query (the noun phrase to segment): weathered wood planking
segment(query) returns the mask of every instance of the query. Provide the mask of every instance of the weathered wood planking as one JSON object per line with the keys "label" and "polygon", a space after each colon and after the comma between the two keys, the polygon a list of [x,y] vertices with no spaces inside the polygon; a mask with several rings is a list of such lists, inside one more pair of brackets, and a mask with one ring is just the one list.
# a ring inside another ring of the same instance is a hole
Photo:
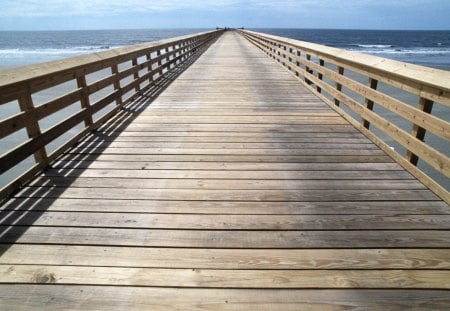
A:
{"label": "weathered wood planking", "polygon": [[68,305],[73,310],[140,310],[145,311],[150,309],[167,310],[193,310],[198,311],[221,310],[252,310],[271,311],[275,310],[298,311],[299,309],[316,310],[375,309],[446,309],[450,302],[447,290],[360,290],[289,290],[264,290],[263,295],[259,289],[222,289],[123,287],[115,286],[81,286],[49,285],[45,286],[27,285],[8,285],[0,285],[0,298],[5,309],[28,310],[42,310],[42,306],[54,310],[66,310]]}
{"label": "weathered wood planking", "polygon": [[[372,269],[375,263],[379,269],[400,269],[404,270],[413,269],[450,269],[450,254],[447,250],[437,249],[376,249],[364,249],[360,250],[348,249],[293,249],[289,250],[279,249],[218,249],[123,247],[113,247],[53,245],[28,245],[18,244],[10,245],[0,245],[0,251],[9,250],[0,259],[0,264],[32,264],[70,266],[75,259],[79,266],[130,267],[137,267],[219,269],[288,269],[348,269],[359,270]],[[57,252],[61,256],[54,256]]]}
{"label": "weathered wood planking", "polygon": [[115,285],[155,287],[246,288],[275,289],[298,288],[308,289],[313,288],[391,288],[397,287],[427,289],[450,289],[450,271],[422,270],[336,270],[332,273],[326,270],[250,270],[188,269],[167,269],[145,268],[57,266],[45,267],[34,265],[0,265],[0,271],[3,283],[41,283],[84,285]]}
{"label": "weathered wood planking", "polygon": [[[448,203],[450,203],[449,187],[444,182],[429,176],[427,171],[417,166],[419,159],[431,166],[446,177],[450,177],[450,160],[447,154],[435,145],[424,140],[426,132],[431,132],[448,142],[450,138],[450,124],[441,113],[432,115],[431,111],[434,103],[448,107],[450,103],[450,75],[448,71],[440,70],[343,50],[291,39],[247,31],[240,31],[241,34],[292,73],[304,86],[315,94],[358,129],[365,134],[382,149]],[[370,131],[371,124],[407,150],[404,153],[391,148],[385,138],[375,131]],[[391,88],[406,94],[408,99],[397,100],[386,90]],[[393,117],[388,118],[374,110],[375,104],[393,112]],[[395,119],[399,117],[410,122],[412,131],[408,132]],[[347,73],[355,72],[368,80],[367,84]],[[342,91],[343,86],[357,96]],[[412,106],[412,100],[417,102],[417,108]],[[388,88],[382,86],[386,84]]]}
{"label": "weathered wood planking", "polygon": [[[0,189],[0,201],[2,202],[18,189],[28,182],[47,166],[89,133],[117,114],[125,105],[129,108],[142,102],[138,95],[145,99],[164,89],[168,83],[206,49],[211,41],[221,35],[223,29],[209,32],[116,49],[88,55],[45,63],[26,66],[1,72],[0,77],[0,104],[18,105],[19,113],[1,120],[0,125],[0,137],[9,143],[13,142],[17,144],[8,148],[0,157],[0,173],[13,172],[6,179],[7,184]],[[78,109],[72,115],[62,119],[48,128],[44,128],[41,123],[45,123],[46,117],[51,116],[57,120],[55,113],[60,113],[69,106]],[[40,91],[46,91],[44,104],[33,103],[33,96]],[[21,141],[10,136],[22,129],[26,130],[28,139]],[[97,99],[96,92],[106,90],[113,88],[107,96]],[[95,82],[87,82],[88,75],[104,76]],[[25,165],[22,161],[34,156],[34,162]],[[61,87],[67,82],[73,86]],[[65,94],[56,95],[64,89]]]}
{"label": "weathered wood planking", "polygon": [[[144,99],[144,106],[119,112],[117,116],[68,152],[0,208],[0,300],[7,309],[39,310],[43,308],[85,310],[251,310],[445,308],[449,308],[450,210],[446,204],[306,89],[298,85],[295,79],[237,34],[228,32],[221,37],[203,56],[156,98]],[[130,122],[129,115],[138,117]]]}

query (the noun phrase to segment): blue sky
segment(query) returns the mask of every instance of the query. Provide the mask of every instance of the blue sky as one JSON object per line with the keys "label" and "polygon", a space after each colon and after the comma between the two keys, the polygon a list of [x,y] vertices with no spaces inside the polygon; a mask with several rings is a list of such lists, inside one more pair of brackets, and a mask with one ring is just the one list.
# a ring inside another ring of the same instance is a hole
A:
{"label": "blue sky", "polygon": [[214,0],[210,1],[188,0],[0,0],[1,7],[0,16],[0,30],[42,30],[75,29],[168,28],[212,28],[219,26],[257,28],[312,28],[363,29],[443,29],[450,30],[450,0],[277,0],[251,0],[247,1],[233,0]]}

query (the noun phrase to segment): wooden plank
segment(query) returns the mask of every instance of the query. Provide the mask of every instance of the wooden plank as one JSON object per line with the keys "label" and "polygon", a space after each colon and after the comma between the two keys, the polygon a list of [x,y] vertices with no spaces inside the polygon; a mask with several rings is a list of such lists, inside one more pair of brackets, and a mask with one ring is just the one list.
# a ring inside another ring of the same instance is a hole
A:
{"label": "wooden plank", "polygon": [[162,311],[171,310],[191,310],[195,311],[216,310],[253,310],[270,311],[275,310],[296,311],[300,309],[315,310],[337,310],[349,308],[360,309],[446,309],[450,304],[447,290],[352,290],[348,289],[332,290],[298,290],[222,289],[164,288],[136,287],[86,286],[51,285],[42,286],[34,285],[9,285],[0,285],[0,296],[3,306],[8,309],[25,310],[42,310],[43,305],[53,310],[107,310],[132,310],[141,311],[157,308]]}
{"label": "wooden plank", "polygon": [[429,190],[216,190],[194,189],[122,189],[116,192],[106,188],[55,188],[50,191],[45,188],[26,188],[19,193],[14,197],[36,197],[41,196],[46,192],[46,197],[77,198],[105,198],[118,199],[122,198],[133,199],[160,200],[192,200],[221,201],[225,200],[242,201],[271,201],[275,202],[294,201],[382,201],[386,200],[411,201],[421,200],[426,201],[430,201],[439,200],[439,198]]}
{"label": "wooden plank", "polygon": [[160,229],[207,230],[281,230],[285,231],[298,230],[387,230],[391,229],[402,230],[417,230],[422,229],[445,230],[450,229],[450,215],[403,215],[399,216],[361,215],[211,215],[203,214],[199,215],[181,214],[145,214],[128,213],[124,211],[120,213],[111,213],[49,212],[18,212],[10,213],[11,217],[2,221],[3,225],[39,226],[54,227],[86,227],[109,228]]}
{"label": "wooden plank", "polygon": [[[44,146],[62,134],[80,123],[90,115],[88,110],[82,108],[81,110],[45,132],[43,134],[33,135],[31,139],[2,155],[0,159],[0,171],[1,174],[36,152],[44,151]],[[46,163],[46,155],[42,155],[37,158],[38,162]]]}
{"label": "wooden plank", "polygon": [[196,124],[267,124],[312,124],[347,124],[341,117],[315,117],[309,116],[305,117],[297,116],[283,116],[279,117],[275,116],[268,117],[264,116],[238,116],[226,117],[218,116],[220,117],[212,116],[176,116],[172,117],[168,116],[152,116],[143,116],[136,118],[133,122],[136,124],[144,124],[149,123],[153,124],[182,123],[187,124],[191,123]]}
{"label": "wooden plank", "polygon": [[332,271],[324,270],[230,270],[177,269],[135,268],[101,267],[57,266],[23,265],[0,265],[0,283],[39,284],[117,285],[130,286],[185,287],[218,288],[312,288],[391,288],[396,287],[422,289],[450,289],[450,271],[444,270],[437,271],[429,270],[380,270],[376,271],[368,270],[336,270]]}
{"label": "wooden plank", "polygon": [[[41,130],[38,118],[32,113],[34,109],[33,99],[32,98],[31,93],[28,93],[24,96],[20,96],[18,99],[19,106],[21,111],[27,113],[31,116],[27,123],[26,129],[29,140],[27,141],[32,141],[41,135]],[[8,153],[5,157],[4,153],[1,158],[2,162],[7,162],[10,168],[12,167],[22,160],[26,159],[29,156],[33,155],[36,163],[43,163],[47,164],[48,160],[47,153],[44,145],[42,145],[37,148],[34,148],[28,152],[24,155],[20,155],[20,160],[16,162],[8,160]],[[26,140],[25,142],[18,146],[12,149],[14,150],[20,149],[24,145],[28,145]],[[7,170],[1,166],[0,172],[2,173]]]}
{"label": "wooden plank", "polygon": [[108,188],[131,189],[135,188],[148,189],[206,189],[229,190],[243,190],[247,189],[252,190],[322,190],[362,190],[366,189],[375,190],[391,189],[404,190],[425,190],[427,188],[417,181],[405,180],[314,180],[291,180],[285,181],[277,179],[265,180],[243,179],[167,179],[150,178],[148,179],[132,178],[83,178],[61,177],[45,177],[33,181],[28,185],[31,187],[56,187],[91,188]]}
{"label": "wooden plank", "polygon": [[173,248],[121,247],[90,246],[46,245],[25,245],[19,244],[9,245],[0,245],[0,250],[3,254],[0,258],[0,265],[16,264],[25,265],[52,265],[69,266],[74,264],[81,266],[170,268],[221,269],[272,269],[276,270],[291,269],[350,269],[354,270],[375,269],[450,269],[450,254],[449,250],[435,249],[314,249],[297,250],[269,249],[207,249]]}
{"label": "wooden plank", "polygon": [[172,132],[154,131],[123,131],[119,133],[110,133],[106,134],[98,133],[88,139],[112,139],[159,139],[157,138],[166,139],[174,138],[183,139],[191,138],[200,139],[252,139],[257,143],[258,139],[287,140],[293,140],[297,139],[302,140],[317,139],[335,139],[338,141],[341,139],[359,139],[366,140],[366,137],[357,131],[351,132],[340,132],[337,126],[337,132],[324,132],[319,129],[313,129],[309,132],[286,133],[280,132],[281,133],[235,132],[231,133],[223,131],[211,131],[207,132],[187,131]]}
{"label": "wooden plank", "polygon": [[364,163],[368,162],[375,163],[385,163],[394,162],[389,156],[385,155],[297,155],[257,155],[253,154],[249,155],[224,155],[220,154],[216,155],[190,155],[180,154],[176,155],[158,154],[84,154],[74,154],[66,153],[62,159],[79,159],[103,161],[142,162],[163,162],[167,161],[174,162],[190,162],[194,161],[201,162],[248,162],[252,161],[257,163],[261,162],[276,163],[282,162],[289,163],[297,163],[301,162],[306,163]]}
{"label": "wooden plank", "polygon": [[78,89],[51,101],[47,103],[40,105],[37,107],[30,106],[26,111],[15,115],[11,117],[0,122],[0,137],[2,138],[15,132],[20,129],[25,127],[33,123],[36,118],[40,120],[58,111],[63,109],[79,100],[82,92],[82,90]]}
{"label": "wooden plank", "polygon": [[236,137],[223,135],[211,136],[195,136],[191,135],[169,136],[146,136],[144,132],[142,136],[135,135],[133,136],[129,135],[110,137],[112,136],[102,137],[93,137],[82,142],[86,143],[89,142],[93,143],[104,142],[114,142],[118,143],[127,142],[152,142],[156,143],[160,142],[177,143],[256,143],[270,143],[274,144],[293,143],[310,143],[321,144],[332,143],[339,144],[337,143],[350,144],[371,144],[365,138],[351,137],[313,137],[309,138],[297,137],[284,137],[274,138],[259,136],[261,137],[235,136]]}
{"label": "wooden plank", "polygon": [[[425,137],[426,131],[427,130],[420,126],[416,123],[414,123],[411,134],[423,142]],[[423,99],[425,98],[420,98],[418,108],[422,111],[428,114],[430,114],[433,106],[433,102],[429,100]],[[416,166],[417,166],[419,158],[414,154],[411,151],[407,150],[407,154],[406,156],[411,163]]]}
{"label": "wooden plank", "polygon": [[[340,149],[338,148],[346,149],[367,150],[378,149],[378,147],[371,143],[309,143],[284,143],[280,142],[258,143],[254,142],[244,143],[239,143],[196,142],[152,142],[96,142],[94,143],[96,148],[128,148],[131,150],[142,148],[150,149],[157,148],[164,148],[170,149],[174,148],[195,149]],[[93,142],[82,142],[77,145],[76,149],[92,146]]]}
{"label": "wooden plank", "polygon": [[52,164],[53,169],[86,169],[133,170],[203,170],[220,170],[267,171],[361,171],[397,171],[404,170],[396,163],[309,163],[261,162],[138,162],[140,161],[133,162],[129,161],[125,162],[115,161],[93,161],[61,160]]}
{"label": "wooden plank", "polygon": [[263,117],[286,117],[299,116],[300,119],[311,117],[336,117],[340,116],[329,108],[320,108],[326,111],[317,111],[311,112],[309,110],[299,108],[293,109],[281,109],[277,108],[267,109],[244,109],[240,108],[232,109],[216,108],[218,109],[192,108],[190,109],[186,108],[172,109],[162,108],[151,108],[144,111],[139,115],[143,117],[181,117],[204,116],[221,117],[225,116],[229,117],[238,116]]}
{"label": "wooden plank", "polygon": [[355,180],[363,180],[378,179],[382,180],[389,179],[399,179],[410,180],[414,179],[412,176],[404,171],[360,171],[356,170],[352,171],[348,171],[344,170],[340,171],[297,171],[293,170],[285,171],[274,170],[274,171],[267,170],[263,171],[257,170],[253,171],[247,170],[244,175],[241,170],[196,170],[190,169],[186,170],[178,169],[152,170],[148,169],[134,170],[119,170],[97,169],[88,170],[76,169],[64,171],[53,169],[48,169],[43,176],[52,177],[58,177],[62,176],[69,177],[114,178],[179,178],[184,179],[188,178],[193,179],[244,179],[248,180],[252,179],[257,180],[303,180],[307,179],[312,180],[340,180],[344,179]]}
{"label": "wooden plank", "polygon": [[[109,154],[147,154],[156,155],[160,154],[167,155],[365,155],[384,155],[384,152],[378,149],[363,149],[357,150],[339,149],[305,149],[301,148],[295,149],[279,149],[281,148],[259,149],[213,148],[186,148],[182,149],[178,148],[109,148],[101,147],[93,149],[92,148],[74,147],[68,153]],[[13,155],[11,152],[11,158]]]}
{"label": "wooden plank", "polygon": [[0,226],[0,230],[3,232],[2,243],[35,244],[99,245],[108,246],[168,247],[207,248],[282,249],[291,249],[308,248],[323,249],[327,248],[346,249],[385,248],[445,248],[450,248],[450,237],[439,230],[385,230],[363,231],[254,231],[188,230],[164,230],[108,228],[22,227]]}
{"label": "wooden plank", "polygon": [[403,214],[432,215],[439,214],[446,215],[450,214],[447,204],[441,201],[363,201],[351,202],[347,201],[339,202],[260,202],[242,201],[238,202],[230,201],[168,201],[160,200],[156,201],[125,199],[76,199],[40,197],[36,198],[15,198],[2,205],[0,209],[7,211],[25,211],[29,210],[38,211],[104,212],[124,212],[124,205],[128,213],[146,213],[189,214],[258,215],[303,215],[307,214],[318,215],[346,215],[350,214],[367,215],[399,215]]}
{"label": "wooden plank", "polygon": [[236,132],[241,133],[279,133],[283,135],[287,133],[333,132],[359,133],[355,128],[348,125],[349,124],[335,125],[311,124],[306,125],[290,124],[209,124],[203,123],[205,124],[156,124],[158,125],[149,124],[124,122],[121,127],[116,124],[116,131],[148,132],[183,132],[187,131],[204,132],[219,132],[233,134]]}

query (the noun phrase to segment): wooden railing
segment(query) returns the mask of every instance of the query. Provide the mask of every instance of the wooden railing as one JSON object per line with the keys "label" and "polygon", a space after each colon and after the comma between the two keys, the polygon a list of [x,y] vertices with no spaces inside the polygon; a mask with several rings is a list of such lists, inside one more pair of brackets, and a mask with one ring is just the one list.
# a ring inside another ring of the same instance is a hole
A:
{"label": "wooden railing", "polygon": [[[448,179],[450,175],[450,168],[448,155],[450,134],[449,114],[450,100],[450,72],[401,62],[325,46],[256,32],[239,30],[242,35],[290,71],[310,90],[367,136],[395,160],[449,204]],[[429,144],[425,139],[425,133],[432,134],[431,140],[438,141],[438,144]],[[442,174],[439,182],[429,175]],[[436,113],[431,114],[434,104]],[[396,143],[385,143],[391,140]],[[424,162],[418,166],[419,160]]]}
{"label": "wooden railing", "polygon": [[[0,202],[37,174],[81,138],[113,116],[125,105],[131,102],[136,96],[156,83],[169,71],[194,56],[207,43],[220,35],[222,30],[209,32],[110,50],[92,54],[0,72],[0,106],[2,114],[0,124],[0,142],[2,147],[0,159],[0,175],[13,169],[18,166],[22,167],[21,172],[5,185],[0,191]],[[52,123],[52,119],[58,119],[57,115],[67,115],[61,120]],[[4,118],[7,110],[17,111]],[[19,141],[16,145],[5,148],[15,141]],[[43,124],[50,124],[48,128],[44,129]],[[40,98],[43,103],[36,103]],[[51,144],[58,143],[56,148]]]}

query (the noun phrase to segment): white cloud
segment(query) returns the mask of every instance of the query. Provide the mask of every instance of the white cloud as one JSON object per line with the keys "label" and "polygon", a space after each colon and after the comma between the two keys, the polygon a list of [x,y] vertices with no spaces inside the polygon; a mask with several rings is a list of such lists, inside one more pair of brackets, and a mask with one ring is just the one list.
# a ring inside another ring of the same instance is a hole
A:
{"label": "white cloud", "polygon": [[228,7],[239,4],[242,1],[230,0],[215,0],[210,3],[205,1],[197,0],[158,0],[154,1],[150,0],[88,0],[84,1],[62,0],[3,0],[1,7],[0,16],[21,16],[25,17],[30,16],[50,16],[73,15],[92,15],[111,14],[127,12],[137,12],[168,11],[176,9],[199,9]]}
{"label": "white cloud", "polygon": [[296,10],[300,11],[311,10],[328,10],[337,9],[341,10],[346,9],[359,8],[370,5],[397,6],[401,6],[422,5],[441,2],[446,0],[405,0],[401,1],[383,0],[282,0],[275,1],[273,0],[214,0],[210,1],[198,0],[84,0],[80,1],[74,0],[2,0],[1,4],[0,17],[20,17],[43,16],[60,16],[87,15],[89,16],[138,12],[156,12],[176,10],[211,10],[231,8],[244,9],[254,8],[257,9],[267,9],[281,11],[285,11]]}

